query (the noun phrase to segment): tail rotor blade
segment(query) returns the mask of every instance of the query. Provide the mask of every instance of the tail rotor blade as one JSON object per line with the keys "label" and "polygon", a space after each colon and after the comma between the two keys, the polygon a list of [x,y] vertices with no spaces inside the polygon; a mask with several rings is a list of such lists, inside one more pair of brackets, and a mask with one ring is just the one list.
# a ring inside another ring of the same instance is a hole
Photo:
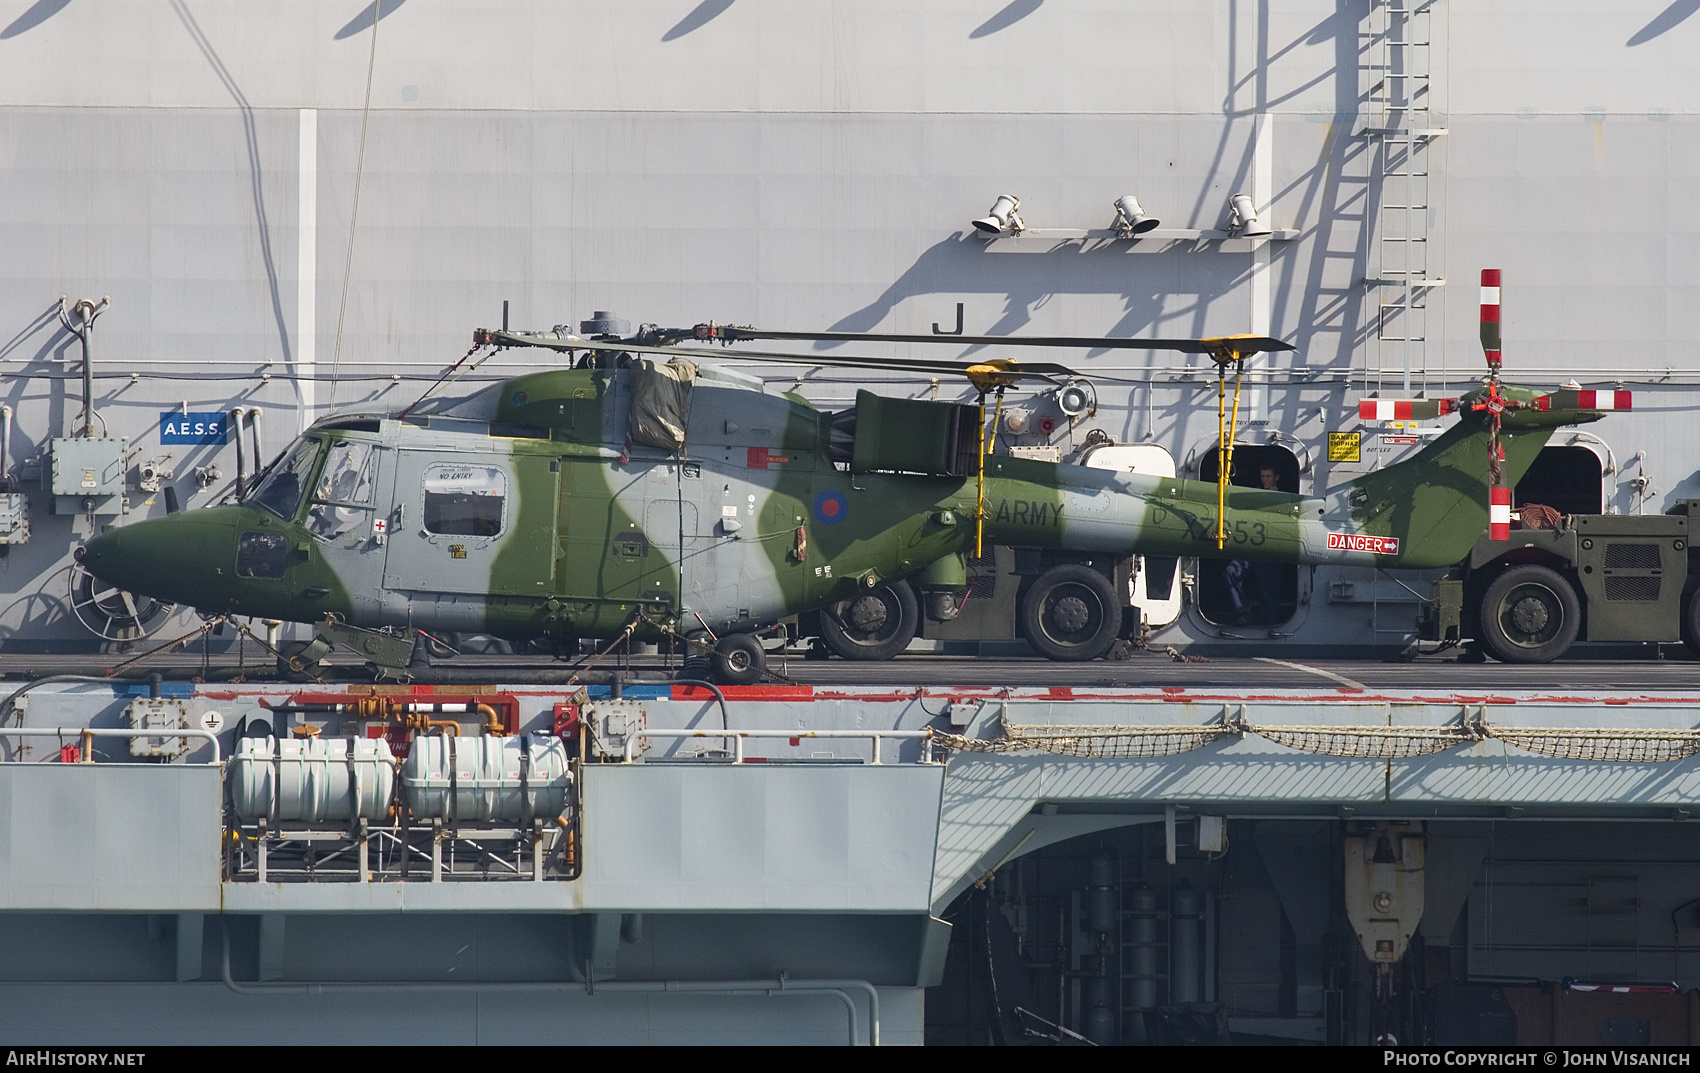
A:
{"label": "tail rotor blade", "polygon": [[1544,411],[1564,410],[1628,411],[1632,409],[1632,392],[1623,390],[1594,390],[1560,389],[1533,399],[1533,408]]}
{"label": "tail rotor blade", "polygon": [[1481,313],[1480,336],[1489,370],[1497,375],[1501,365],[1501,269],[1482,269],[1481,274]]}
{"label": "tail rotor blade", "polygon": [[1433,419],[1453,412],[1454,400],[1448,399],[1426,400],[1394,400],[1366,399],[1359,402],[1359,418],[1364,421],[1419,420]]}

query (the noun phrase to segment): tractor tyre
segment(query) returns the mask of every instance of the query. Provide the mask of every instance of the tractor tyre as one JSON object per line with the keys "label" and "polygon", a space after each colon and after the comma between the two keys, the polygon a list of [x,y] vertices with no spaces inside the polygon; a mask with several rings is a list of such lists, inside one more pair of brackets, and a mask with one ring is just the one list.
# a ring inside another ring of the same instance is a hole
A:
{"label": "tractor tyre", "polygon": [[1546,663],[1560,657],[1578,637],[1581,620],[1580,604],[1572,586],[1557,572],[1545,566],[1526,564],[1506,569],[1488,586],[1479,609],[1480,635],[1478,639],[1490,655],[1504,663]]}
{"label": "tractor tyre", "polygon": [[1700,588],[1686,595],[1681,621],[1681,636],[1686,646],[1694,656],[1700,657]]}
{"label": "tractor tyre", "polygon": [[1019,620],[1029,644],[1041,655],[1054,661],[1081,662],[1101,658],[1116,641],[1122,621],[1122,605],[1109,579],[1091,567],[1078,564],[1064,564],[1045,571],[1026,588],[1019,610]]}

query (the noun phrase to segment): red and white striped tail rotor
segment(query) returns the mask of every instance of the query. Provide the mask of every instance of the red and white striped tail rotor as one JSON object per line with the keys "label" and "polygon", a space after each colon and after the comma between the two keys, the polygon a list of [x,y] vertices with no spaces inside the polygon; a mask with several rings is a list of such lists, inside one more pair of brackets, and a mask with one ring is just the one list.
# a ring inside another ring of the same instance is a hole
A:
{"label": "red and white striped tail rotor", "polygon": [[1595,390],[1561,389],[1533,399],[1533,407],[1540,411],[1562,410],[1628,411],[1632,409],[1632,392],[1624,390]]}
{"label": "red and white striped tail rotor", "polygon": [[1454,400],[1449,399],[1427,400],[1397,400],[1368,399],[1359,401],[1359,419],[1367,421],[1405,420],[1433,419],[1453,412]]}

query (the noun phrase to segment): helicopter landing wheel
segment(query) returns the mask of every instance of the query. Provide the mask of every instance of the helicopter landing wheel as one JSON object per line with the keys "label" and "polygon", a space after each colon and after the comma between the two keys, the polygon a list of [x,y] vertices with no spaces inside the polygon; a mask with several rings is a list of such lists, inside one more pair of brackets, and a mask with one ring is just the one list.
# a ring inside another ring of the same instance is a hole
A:
{"label": "helicopter landing wheel", "polygon": [[287,643],[280,648],[277,669],[279,677],[286,681],[294,683],[309,683],[319,680],[322,665],[315,659],[304,659],[303,655],[314,642],[298,640]]}
{"label": "helicopter landing wheel", "polygon": [[765,652],[759,640],[751,634],[742,633],[723,636],[714,652],[713,661],[714,676],[721,684],[742,685],[753,684],[759,680],[765,670]]}
{"label": "helicopter landing wheel", "polygon": [[1506,663],[1546,663],[1563,654],[1579,635],[1580,605],[1572,586],[1557,572],[1541,565],[1523,564],[1506,570],[1489,586],[1483,598],[1479,615],[1481,644],[1494,658]]}
{"label": "helicopter landing wheel", "polygon": [[842,658],[861,661],[889,660],[906,649],[919,628],[919,606],[912,587],[905,581],[899,580],[886,583],[842,602],[822,608],[820,612],[820,638],[831,651]]}
{"label": "helicopter landing wheel", "polygon": [[1054,661],[1074,662],[1094,660],[1104,655],[1116,641],[1122,618],[1121,604],[1109,579],[1090,566],[1067,564],[1054,567],[1039,576],[1027,591],[1018,615],[1028,642],[1041,655]]}

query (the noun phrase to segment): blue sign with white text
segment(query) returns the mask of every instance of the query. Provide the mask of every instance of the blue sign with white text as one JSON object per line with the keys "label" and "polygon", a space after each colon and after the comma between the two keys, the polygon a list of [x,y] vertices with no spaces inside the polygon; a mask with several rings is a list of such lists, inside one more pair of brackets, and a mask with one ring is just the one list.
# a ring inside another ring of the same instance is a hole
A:
{"label": "blue sign with white text", "polygon": [[196,445],[221,445],[227,443],[227,414],[223,412],[173,412],[161,412],[160,419],[160,443],[165,444]]}

